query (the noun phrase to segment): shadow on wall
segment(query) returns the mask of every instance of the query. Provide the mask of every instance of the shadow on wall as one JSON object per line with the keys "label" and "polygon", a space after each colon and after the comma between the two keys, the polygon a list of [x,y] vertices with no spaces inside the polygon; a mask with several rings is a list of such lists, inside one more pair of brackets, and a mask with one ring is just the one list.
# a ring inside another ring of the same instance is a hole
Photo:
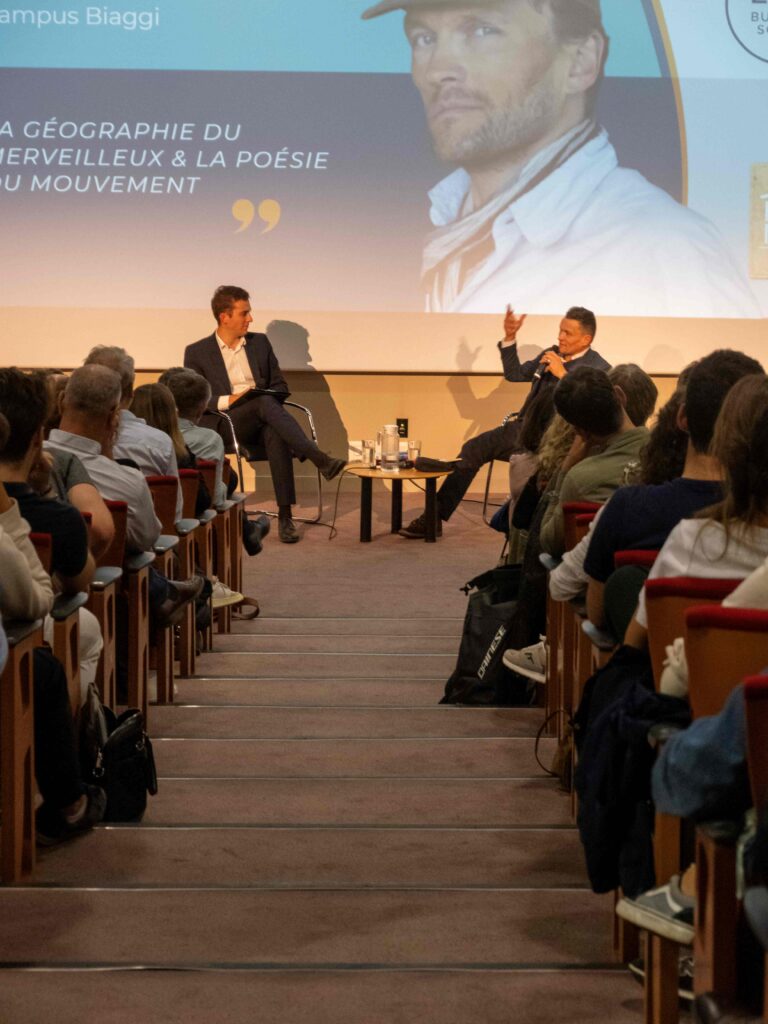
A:
{"label": "shadow on wall", "polygon": [[309,342],[309,331],[301,325],[290,321],[275,320],[268,325],[266,332],[274,349],[291,391],[291,400],[308,407],[312,413],[317,431],[319,448],[345,458],[348,448],[348,435],[331,393],[326,377],[312,366]]}
{"label": "shadow on wall", "polygon": [[491,393],[482,398],[475,395],[470,375],[480,351],[480,347],[471,350],[466,339],[461,338],[455,359],[458,375],[449,377],[447,387],[454,401],[460,418],[468,423],[463,437],[465,441],[488,429],[489,410],[494,410],[498,407],[499,395],[509,389],[509,412],[518,407],[509,385],[501,374],[501,365],[499,384]]}

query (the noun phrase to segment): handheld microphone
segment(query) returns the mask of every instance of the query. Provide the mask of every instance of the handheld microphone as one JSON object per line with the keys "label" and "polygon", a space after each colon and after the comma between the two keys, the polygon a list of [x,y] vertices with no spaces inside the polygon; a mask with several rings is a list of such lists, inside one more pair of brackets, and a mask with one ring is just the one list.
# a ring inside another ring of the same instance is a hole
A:
{"label": "handheld microphone", "polygon": [[[533,375],[532,381],[537,381],[541,380],[545,373],[549,372],[548,364],[540,363]],[[559,355],[559,350],[557,346],[545,351],[552,352]]]}

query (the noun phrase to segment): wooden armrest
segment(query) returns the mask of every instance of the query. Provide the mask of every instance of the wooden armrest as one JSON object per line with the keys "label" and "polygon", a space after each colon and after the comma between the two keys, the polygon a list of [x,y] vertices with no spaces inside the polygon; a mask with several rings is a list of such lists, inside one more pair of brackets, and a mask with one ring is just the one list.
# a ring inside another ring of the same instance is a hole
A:
{"label": "wooden armrest", "polygon": [[154,544],[153,549],[155,554],[162,555],[174,550],[178,546],[179,538],[173,535],[161,535]]}
{"label": "wooden armrest", "polygon": [[611,651],[616,646],[616,642],[610,633],[595,626],[589,619],[585,619],[581,624],[582,630],[596,648],[603,651]]}
{"label": "wooden armrest", "polygon": [[744,824],[743,817],[738,820],[726,820],[710,821],[697,824],[697,829],[709,838],[714,841],[731,845],[736,844],[743,830]]}
{"label": "wooden armrest", "polygon": [[178,520],[175,525],[179,537],[184,537],[195,531],[200,524],[200,520],[191,518]]}
{"label": "wooden armrest", "polygon": [[154,552],[141,552],[127,557],[124,564],[123,568],[130,573],[136,573],[152,564],[155,560],[155,556]]}
{"label": "wooden armrest", "polygon": [[211,522],[216,519],[217,513],[215,509],[209,509],[200,514],[199,521],[202,524],[206,524]]}
{"label": "wooden armrest", "polygon": [[101,591],[119,580],[123,574],[122,568],[115,566],[103,566],[96,569],[91,585],[91,589],[95,591]]}
{"label": "wooden armrest", "polygon": [[4,627],[9,647],[14,647],[21,643],[42,626],[42,620],[14,620],[5,622]]}
{"label": "wooden armrest", "polygon": [[218,512],[223,513],[229,511],[233,507],[235,503],[231,500],[227,500],[215,506],[217,511]]}
{"label": "wooden armrest", "polygon": [[554,571],[560,564],[560,560],[546,553],[540,553],[539,558],[540,563],[542,564],[547,571]]}
{"label": "wooden armrest", "polygon": [[89,597],[85,592],[81,592],[71,595],[60,594],[56,598],[50,613],[54,621],[63,621],[68,617],[86,604]]}

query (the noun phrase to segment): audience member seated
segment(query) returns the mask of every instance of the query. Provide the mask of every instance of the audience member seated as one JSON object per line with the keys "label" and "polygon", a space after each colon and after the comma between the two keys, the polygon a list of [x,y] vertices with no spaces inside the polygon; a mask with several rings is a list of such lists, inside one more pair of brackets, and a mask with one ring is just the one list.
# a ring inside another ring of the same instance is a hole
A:
{"label": "audience member seated", "polygon": [[[167,434],[173,442],[179,468],[196,468],[196,458],[186,445],[180,432],[174,399],[169,389],[160,383],[143,385],[134,392],[132,410],[149,424]],[[199,600],[211,596],[213,609],[238,605],[242,605],[245,600],[244,595],[229,588],[213,575],[210,591],[203,594]],[[198,500],[195,512],[196,517],[211,506],[211,498],[202,476],[199,481]]]}
{"label": "audience member seated", "polygon": [[[37,840],[44,845],[50,845],[86,831],[103,818],[107,800],[101,788],[84,785],[81,777],[66,676],[60,664],[46,648],[35,650],[33,699],[34,710],[35,777],[43,802],[36,814]],[[29,526],[21,517],[17,502],[9,497],[4,486],[0,482],[0,560],[3,570],[0,592],[0,614],[7,619],[37,619],[50,612],[54,597],[51,581],[40,562],[29,536]]]}
{"label": "audience member seated", "polygon": [[605,583],[614,570],[614,556],[617,551],[631,549],[659,550],[677,523],[722,500],[722,469],[717,459],[709,453],[716,421],[726,396],[735,383],[745,376],[762,373],[762,369],[756,361],[738,352],[718,351],[704,358],[691,369],[677,422],[680,429],[688,434],[685,464],[680,478],[654,486],[636,486],[621,488],[608,503],[593,530],[584,566],[588,580],[587,607],[590,620],[601,629],[606,625],[603,590]]}
{"label": "audience member seated", "polygon": [[[547,656],[545,638],[546,573],[538,560],[542,549],[540,531],[547,516],[562,515],[557,494],[565,476],[564,463],[582,443],[575,426],[558,413],[544,437],[539,454],[542,470],[537,483],[531,481],[518,500],[512,524],[522,529],[533,510],[523,563],[537,579],[538,632],[530,630],[526,641],[508,634],[509,647],[503,654],[504,666],[526,678],[542,684],[545,680]],[[638,368],[630,364],[612,368],[607,374],[587,368],[580,368],[559,384],[553,393],[556,409],[560,388],[565,385],[570,391],[580,374],[598,374],[596,395],[603,400],[603,414],[622,424],[612,453],[602,463],[597,455],[585,460],[587,472],[582,471],[582,482],[587,488],[582,496],[575,500],[599,501],[605,499],[637,465],[635,455],[648,433],[643,425],[652,412],[657,393],[652,381]],[[575,407],[579,416],[589,407],[588,386],[577,389]],[[622,438],[630,438],[630,457],[622,453]]]}
{"label": "audience member seated", "polygon": [[644,424],[652,413],[658,392],[651,379],[637,366],[629,364],[612,370],[612,378],[603,370],[581,367],[566,376],[555,389],[555,407],[562,417],[575,428],[576,438],[549,489],[540,533],[542,550],[558,558],[564,552],[563,503],[584,501],[604,503],[624,481],[628,471],[638,463],[640,453],[649,436]]}
{"label": "audience member seated", "polygon": [[[52,430],[46,446],[74,453],[84,464],[95,486],[106,500],[124,501],[128,504],[127,547],[129,554],[151,550],[161,532],[161,525],[155,513],[151,495],[143,475],[139,470],[115,462],[110,456],[120,416],[121,380],[116,372],[104,366],[92,364],[81,367],[72,373],[64,393],[60,428]],[[172,583],[153,569],[150,573],[150,609],[153,626],[158,627],[179,622],[185,604],[198,596],[204,584],[202,577]]]}
{"label": "audience member seated", "polygon": [[[49,473],[45,472],[45,465],[41,459],[37,472],[30,480],[30,485],[42,496],[53,496],[73,504],[82,514],[90,516],[89,537],[90,549],[97,561],[108,548],[114,537],[114,524],[110,512],[79,458],[72,453],[48,447],[44,454],[49,463]],[[58,428],[60,421],[60,404],[68,379],[64,374],[49,372],[44,374],[49,390],[49,410],[45,428],[46,441],[52,429]]]}
{"label": "audience member seated", "polygon": [[[0,369],[0,409],[10,425],[10,437],[0,455],[0,478],[9,497],[16,500],[21,514],[34,532],[51,536],[51,574],[58,590],[66,594],[87,591],[95,570],[95,561],[89,550],[86,525],[79,511],[72,505],[54,498],[42,497],[28,483],[37,465],[42,461],[47,469],[42,450],[44,424],[48,409],[48,389],[42,375],[26,375],[15,369]],[[88,686],[95,679],[103,642],[98,621],[90,611],[82,607],[79,612],[79,656],[81,672],[81,698],[85,699]],[[45,638],[50,644],[53,639],[53,620],[47,615],[45,622]]]}
{"label": "audience member seated", "polygon": [[[658,485],[680,476],[684,469],[685,453],[688,435],[677,426],[677,418],[684,394],[684,388],[679,381],[678,386],[669,400],[658,413],[647,443],[642,449],[637,473],[633,476],[627,485]],[[598,512],[590,524],[587,535],[572,548],[564,553],[560,564],[549,573],[549,595],[556,601],[585,600],[589,579],[584,569],[584,564],[592,537],[603,514],[615,499],[615,495]],[[620,488],[615,494],[622,494],[625,488]]]}
{"label": "audience member seated", "polygon": [[[763,563],[768,553],[768,377],[761,373],[743,377],[729,390],[716,423],[712,445],[712,455],[720,461],[724,472],[724,500],[709,512],[707,517],[684,519],[673,529],[653,565],[649,578],[684,576],[711,578],[744,578]],[[644,591],[641,591],[636,613],[627,631],[625,642],[644,650],[647,646],[647,622]]]}
{"label": "audience member seated", "polygon": [[[173,396],[179,416],[179,425],[184,441],[197,458],[215,461],[217,466],[215,504],[219,505],[236,490],[237,478],[233,473],[229,473],[229,482],[225,485],[222,480],[225,457],[224,442],[220,435],[213,430],[199,425],[201,419],[208,409],[211,398],[211,388],[207,380],[194,370],[177,366],[164,372],[159,382],[167,387]],[[241,522],[243,544],[248,554],[253,556],[261,553],[263,540],[270,531],[269,518],[262,514],[251,520],[243,510]],[[253,599],[247,599],[246,603],[253,605]]]}
{"label": "audience member seated", "polygon": [[159,383],[165,385],[171,393],[177,409],[179,427],[186,446],[197,458],[216,462],[216,489],[213,499],[215,504],[221,504],[236,487],[236,477],[231,477],[231,490],[225,486],[222,479],[222,472],[225,455],[224,441],[217,432],[199,425],[200,420],[208,408],[211,398],[211,387],[207,380],[194,370],[181,367],[175,367],[165,371],[159,379]]}
{"label": "audience member seated", "polygon": [[[172,394],[163,384],[144,384],[134,391],[130,412],[150,426],[165,433],[171,439],[179,469],[197,469],[197,458],[186,444],[180,430],[176,407]],[[212,506],[212,499],[204,480],[200,475],[194,516],[198,517]]]}
{"label": "audience member seated", "polygon": [[[172,441],[164,432],[149,425],[130,410],[135,382],[135,367],[133,358],[122,348],[115,346],[95,346],[87,357],[84,365],[100,365],[112,369],[119,375],[121,387],[120,417],[112,448],[112,458],[119,461],[124,460],[137,466],[144,475],[158,475],[178,477],[178,466]],[[183,497],[180,485],[177,492],[177,519],[182,519]]]}
{"label": "audience member seated", "polygon": [[[653,796],[659,812],[695,820],[738,819],[750,805],[749,785],[747,777],[743,689],[740,685],[733,691],[719,715],[697,719],[685,730],[670,737],[662,748],[653,770]],[[676,876],[668,883],[633,900],[624,900],[621,913],[642,926],[651,923],[657,928],[666,917],[692,925],[695,905],[695,884],[690,870],[680,879]],[[768,609],[768,558],[722,602],[729,607]],[[675,696],[687,696],[687,677],[686,684]]]}

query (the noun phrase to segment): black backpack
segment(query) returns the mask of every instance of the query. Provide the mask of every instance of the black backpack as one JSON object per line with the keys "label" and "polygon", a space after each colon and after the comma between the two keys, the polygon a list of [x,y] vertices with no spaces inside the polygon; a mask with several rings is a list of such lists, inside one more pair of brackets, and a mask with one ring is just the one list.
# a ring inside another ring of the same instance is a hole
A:
{"label": "black backpack", "polygon": [[104,822],[125,822],[141,820],[146,809],[147,793],[154,795],[158,788],[152,744],[144,729],[143,714],[137,709],[128,709],[118,717],[102,704],[95,686],[91,682],[80,719],[80,757],[83,782],[103,788],[108,798]]}
{"label": "black backpack", "polygon": [[526,703],[526,683],[503,666],[502,655],[509,645],[508,636],[516,609],[521,577],[521,565],[501,565],[468,582],[462,589],[469,597],[456,668],[445,686],[445,695],[439,703],[488,706],[501,706]]}

